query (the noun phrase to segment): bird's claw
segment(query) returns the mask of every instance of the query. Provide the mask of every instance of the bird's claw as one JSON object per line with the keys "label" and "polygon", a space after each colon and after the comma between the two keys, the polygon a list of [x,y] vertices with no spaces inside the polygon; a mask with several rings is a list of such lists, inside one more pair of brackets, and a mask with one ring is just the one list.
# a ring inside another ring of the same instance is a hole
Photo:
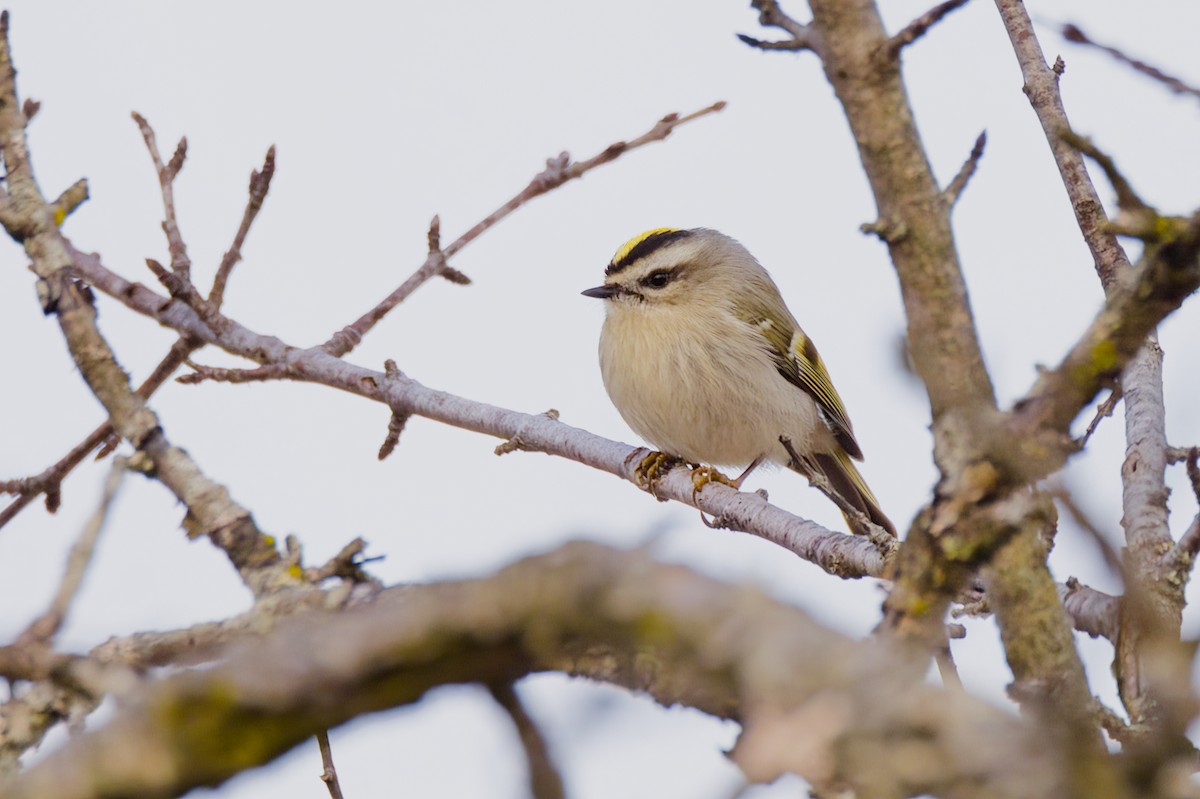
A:
{"label": "bird's claw", "polygon": [[657,499],[664,501],[657,493],[655,489],[657,482],[673,468],[683,462],[678,458],[659,451],[653,451],[644,457],[635,469],[633,477],[637,485],[648,491]]}
{"label": "bird's claw", "polygon": [[720,483],[738,490],[739,486],[735,481],[728,478],[714,467],[710,466],[698,466],[692,470],[693,492],[693,496],[701,492],[705,486],[712,482]]}

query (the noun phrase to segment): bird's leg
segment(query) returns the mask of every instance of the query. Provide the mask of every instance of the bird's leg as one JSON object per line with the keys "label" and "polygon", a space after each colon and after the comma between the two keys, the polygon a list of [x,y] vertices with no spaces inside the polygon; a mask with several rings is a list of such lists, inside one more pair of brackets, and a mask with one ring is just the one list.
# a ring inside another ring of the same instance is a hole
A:
{"label": "bird's leg", "polygon": [[761,463],[765,456],[761,456],[756,459],[735,479],[731,480],[715,468],[710,466],[700,466],[693,468],[692,477],[694,489],[693,494],[698,494],[709,482],[717,482],[739,490],[744,481]]}
{"label": "bird's leg", "polygon": [[733,486],[740,490],[740,487],[746,478],[762,463],[766,456],[765,454],[760,456],[750,463],[747,467],[733,482]]}

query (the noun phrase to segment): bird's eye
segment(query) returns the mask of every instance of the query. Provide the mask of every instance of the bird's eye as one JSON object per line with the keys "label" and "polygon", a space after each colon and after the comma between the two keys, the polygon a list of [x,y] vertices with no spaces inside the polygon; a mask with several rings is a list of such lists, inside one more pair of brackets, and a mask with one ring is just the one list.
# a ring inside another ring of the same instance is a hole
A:
{"label": "bird's eye", "polygon": [[669,283],[672,277],[672,273],[667,270],[656,270],[642,280],[643,285],[653,288],[663,288]]}

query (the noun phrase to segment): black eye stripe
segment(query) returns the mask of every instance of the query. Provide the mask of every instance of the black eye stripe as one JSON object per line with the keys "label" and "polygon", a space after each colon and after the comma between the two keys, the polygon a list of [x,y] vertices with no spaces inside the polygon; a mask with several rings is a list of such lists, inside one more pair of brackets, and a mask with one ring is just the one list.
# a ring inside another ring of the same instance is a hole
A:
{"label": "black eye stripe", "polygon": [[683,270],[683,266],[679,266],[669,269],[659,269],[655,270],[638,281],[639,285],[654,288],[662,288],[677,278]]}

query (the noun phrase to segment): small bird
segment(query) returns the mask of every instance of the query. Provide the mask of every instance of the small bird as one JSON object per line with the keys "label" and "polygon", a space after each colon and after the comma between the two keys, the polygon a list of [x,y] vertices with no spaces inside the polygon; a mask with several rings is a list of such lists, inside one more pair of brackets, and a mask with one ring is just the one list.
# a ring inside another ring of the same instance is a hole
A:
{"label": "small bird", "polygon": [[[772,277],[738,241],[711,229],[656,228],[632,238],[618,249],[605,271],[605,284],[582,292],[585,296],[606,300],[606,314],[599,345],[600,367],[608,395],[631,429],[665,454],[698,465],[747,467],[736,480],[729,481],[708,469],[708,479],[717,479],[736,487],[763,462],[786,465],[830,492],[895,537],[896,532],[851,459],[863,459],[845,408],[815,347],[786,306]],[[865,532],[862,524],[845,514],[852,531]],[[639,470],[652,466],[653,455],[644,460]]]}

